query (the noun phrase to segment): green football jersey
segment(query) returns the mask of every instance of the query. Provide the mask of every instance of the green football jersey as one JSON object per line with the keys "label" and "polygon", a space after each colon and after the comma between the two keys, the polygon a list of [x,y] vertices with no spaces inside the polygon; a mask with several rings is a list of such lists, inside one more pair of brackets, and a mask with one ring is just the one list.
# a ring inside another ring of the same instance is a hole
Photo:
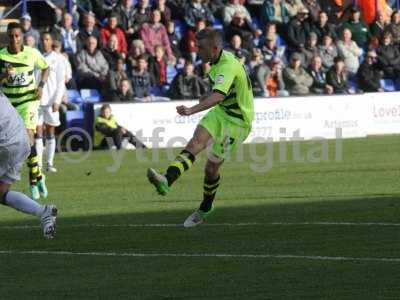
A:
{"label": "green football jersey", "polygon": [[7,47],[0,50],[0,72],[5,74],[7,66],[12,66],[15,70],[15,74],[10,76],[1,83],[1,89],[5,95],[9,98],[13,106],[15,107],[24,103],[37,100],[36,81],[34,72],[35,68],[42,70],[49,67],[45,59],[37,49],[31,48],[24,45],[22,51],[17,54],[10,53]]}
{"label": "green football jersey", "polygon": [[250,127],[254,118],[254,108],[253,93],[250,79],[244,66],[232,53],[222,50],[220,55],[216,62],[211,65],[209,76],[212,83],[212,91],[223,94],[225,98],[219,105],[225,112],[233,122],[239,125],[244,125]]}

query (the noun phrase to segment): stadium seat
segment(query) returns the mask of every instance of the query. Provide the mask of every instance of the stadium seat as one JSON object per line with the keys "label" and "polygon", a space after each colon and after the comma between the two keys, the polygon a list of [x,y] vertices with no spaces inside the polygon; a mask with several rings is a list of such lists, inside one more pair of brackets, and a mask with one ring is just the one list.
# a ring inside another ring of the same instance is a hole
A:
{"label": "stadium seat", "polygon": [[177,73],[177,71],[173,65],[168,64],[167,67],[167,83],[170,84],[176,75]]}
{"label": "stadium seat", "polygon": [[174,20],[175,27],[175,31],[179,39],[180,39],[184,36],[186,28],[186,26],[184,22],[180,20]]}
{"label": "stadium seat", "polygon": [[79,104],[83,102],[83,100],[78,90],[70,89],[71,90],[67,90],[67,94],[68,100],[69,101],[73,103]]}
{"label": "stadium seat", "polygon": [[383,79],[379,82],[381,83],[381,88],[382,88],[387,92],[392,92],[396,91],[396,89],[395,82],[393,80],[389,79]]}
{"label": "stadium seat", "polygon": [[350,88],[351,89],[355,92],[359,91],[359,87],[357,81],[352,80],[348,80],[348,85]]}
{"label": "stadium seat", "polygon": [[76,127],[83,128],[84,128],[84,112],[81,110],[74,110],[72,111],[67,111],[66,114],[65,118],[66,120],[66,128]]}
{"label": "stadium seat", "polygon": [[213,28],[219,30],[223,30],[223,24],[221,20],[217,18],[215,18],[215,21],[213,25]]}
{"label": "stadium seat", "polygon": [[150,95],[155,96],[163,96],[162,93],[161,89],[157,86],[153,86],[152,88],[151,86]]}
{"label": "stadium seat", "polygon": [[100,102],[100,93],[95,89],[81,89],[80,92],[84,103],[96,103]]}

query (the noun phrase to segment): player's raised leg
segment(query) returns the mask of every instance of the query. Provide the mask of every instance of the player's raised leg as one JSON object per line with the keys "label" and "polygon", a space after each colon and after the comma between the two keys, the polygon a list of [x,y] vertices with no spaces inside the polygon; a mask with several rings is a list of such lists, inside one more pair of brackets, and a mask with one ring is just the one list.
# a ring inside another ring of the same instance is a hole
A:
{"label": "player's raised leg", "polygon": [[184,223],[184,227],[192,227],[200,224],[204,222],[211,213],[213,209],[213,202],[215,198],[220,181],[220,175],[219,170],[224,160],[213,158],[207,160],[205,168],[205,174],[203,188],[203,200],[200,205],[199,209],[189,216]]}
{"label": "player's raised leg", "polygon": [[204,150],[207,146],[212,137],[208,131],[203,127],[200,124],[196,129],[191,140],[185,148],[170,164],[165,173],[166,174],[161,174],[151,168],[148,171],[147,175],[149,180],[156,188],[159,194],[165,195],[169,192],[172,185],[180,176],[192,166],[195,160],[197,154]]}

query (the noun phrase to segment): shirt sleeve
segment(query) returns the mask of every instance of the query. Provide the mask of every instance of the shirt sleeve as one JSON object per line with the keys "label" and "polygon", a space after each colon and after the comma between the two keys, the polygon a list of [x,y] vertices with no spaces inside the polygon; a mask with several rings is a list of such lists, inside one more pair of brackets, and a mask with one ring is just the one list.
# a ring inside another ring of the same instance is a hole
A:
{"label": "shirt sleeve", "polygon": [[217,68],[215,73],[214,82],[212,89],[215,93],[216,92],[220,93],[224,95],[227,95],[231,87],[235,77],[235,73],[233,69],[227,64],[223,64]]}
{"label": "shirt sleeve", "polygon": [[47,69],[49,66],[42,54],[41,54],[38,50],[34,49],[35,67],[41,70]]}

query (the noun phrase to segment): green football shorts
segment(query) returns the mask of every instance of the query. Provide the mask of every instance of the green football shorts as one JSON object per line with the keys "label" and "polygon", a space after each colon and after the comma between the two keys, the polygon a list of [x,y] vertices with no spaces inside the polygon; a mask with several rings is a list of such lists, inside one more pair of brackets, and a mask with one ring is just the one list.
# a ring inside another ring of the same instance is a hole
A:
{"label": "green football shorts", "polygon": [[231,121],[223,109],[218,106],[216,106],[207,113],[201,120],[199,124],[207,130],[213,138],[212,154],[218,158],[222,159],[226,159],[237,150],[238,146],[247,138],[252,128],[245,126],[247,127],[240,126]]}
{"label": "green football shorts", "polygon": [[35,131],[38,123],[38,111],[40,103],[40,101],[31,101],[20,105],[16,107],[17,112],[19,113],[24,123],[26,129],[30,129]]}

